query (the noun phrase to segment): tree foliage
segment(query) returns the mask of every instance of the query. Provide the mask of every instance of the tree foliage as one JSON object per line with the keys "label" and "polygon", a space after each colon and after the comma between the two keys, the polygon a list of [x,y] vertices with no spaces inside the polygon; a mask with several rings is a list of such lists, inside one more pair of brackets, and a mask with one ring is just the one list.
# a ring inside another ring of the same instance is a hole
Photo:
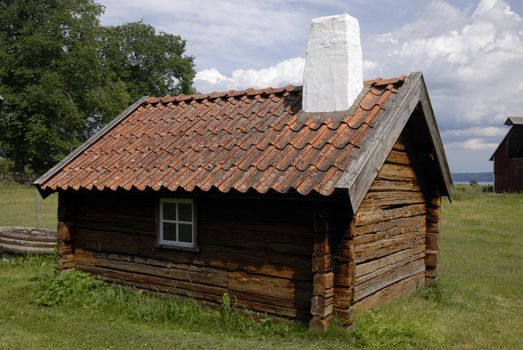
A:
{"label": "tree foliage", "polygon": [[76,147],[95,131],[113,118],[134,100],[143,95],[162,95],[183,92],[190,92],[194,73],[192,57],[184,57],[185,41],[176,36],[161,33],[157,35],[152,27],[139,22],[115,27],[101,27],[99,20],[104,8],[93,0],[2,0],[0,4],[0,94],[6,99],[0,110],[0,156],[14,161],[15,171],[22,172],[27,164],[36,174],[46,170]]}
{"label": "tree foliage", "polygon": [[193,57],[184,55],[186,48],[186,42],[181,37],[161,32],[157,34],[152,26],[139,22],[123,24],[122,26],[105,27],[103,54],[111,71],[115,73],[120,80],[124,82],[133,100],[145,95],[156,96],[167,95],[188,94],[192,92],[192,82],[195,74],[194,69]]}

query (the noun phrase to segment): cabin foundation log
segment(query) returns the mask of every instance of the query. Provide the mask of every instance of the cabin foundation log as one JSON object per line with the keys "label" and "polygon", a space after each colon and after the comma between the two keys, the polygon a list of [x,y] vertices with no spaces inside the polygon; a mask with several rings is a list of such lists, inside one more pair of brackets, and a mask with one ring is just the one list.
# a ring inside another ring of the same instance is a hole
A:
{"label": "cabin foundation log", "polygon": [[334,293],[335,297],[334,302],[334,308],[335,314],[342,325],[347,328],[351,326],[354,322],[354,311],[353,307],[354,301],[354,297],[355,263],[354,245],[355,227],[355,221],[354,216],[352,216],[344,235],[340,241],[334,255]]}
{"label": "cabin foundation log", "polygon": [[58,264],[58,270],[62,271],[64,270],[71,269],[75,267],[75,262],[72,243],[72,229],[73,223],[67,222],[59,221],[57,225],[57,236],[58,240],[57,244]]}
{"label": "cabin foundation log", "polygon": [[[333,258],[327,233],[328,227],[320,223],[319,228],[316,224],[314,229],[318,229],[324,232],[316,232],[314,238],[314,242],[312,258],[313,286],[313,295],[311,299],[311,306],[310,310],[312,317],[309,323],[309,328],[324,332],[331,326],[334,307],[334,285]],[[320,221],[323,219],[320,215]]]}

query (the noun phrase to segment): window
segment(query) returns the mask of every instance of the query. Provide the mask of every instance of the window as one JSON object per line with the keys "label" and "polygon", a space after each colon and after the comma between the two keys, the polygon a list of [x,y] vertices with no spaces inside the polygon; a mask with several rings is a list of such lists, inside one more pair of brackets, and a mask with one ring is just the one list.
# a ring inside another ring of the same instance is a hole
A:
{"label": "window", "polygon": [[159,244],[168,246],[190,248],[196,248],[195,213],[193,199],[180,199],[164,198],[160,200],[159,217]]}

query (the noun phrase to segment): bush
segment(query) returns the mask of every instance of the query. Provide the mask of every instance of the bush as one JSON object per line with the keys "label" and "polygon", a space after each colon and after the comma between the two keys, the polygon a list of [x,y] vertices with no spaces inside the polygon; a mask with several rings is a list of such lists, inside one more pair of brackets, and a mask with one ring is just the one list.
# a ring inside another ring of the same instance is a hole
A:
{"label": "bush", "polygon": [[64,272],[46,276],[42,279],[37,297],[35,301],[37,305],[44,306],[51,306],[60,304],[68,298],[72,296],[82,296],[102,287],[105,283],[103,281],[84,272],[73,270],[69,270]]}

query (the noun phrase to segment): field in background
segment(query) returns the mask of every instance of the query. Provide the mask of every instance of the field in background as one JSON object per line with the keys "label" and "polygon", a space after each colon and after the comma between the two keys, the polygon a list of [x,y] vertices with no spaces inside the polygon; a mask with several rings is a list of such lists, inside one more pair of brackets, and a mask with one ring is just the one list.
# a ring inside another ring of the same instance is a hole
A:
{"label": "field in background", "polygon": [[[21,185],[10,182],[6,182],[0,181],[0,226],[17,226],[34,227],[38,226],[42,228],[56,229],[57,217],[57,195],[53,194],[44,200],[39,194],[35,194],[35,188],[27,185]],[[37,211],[39,215],[37,226]]]}
{"label": "field in background", "polygon": [[[523,195],[500,195],[482,192],[481,186],[458,186],[455,200],[451,205],[445,201],[442,214],[441,281],[439,288],[426,288],[409,297],[371,312],[357,315],[357,324],[352,332],[347,333],[335,328],[325,336],[309,332],[303,327],[274,324],[265,318],[254,321],[244,315],[232,314],[222,321],[219,311],[207,309],[187,301],[155,298],[114,288],[97,288],[90,290],[83,281],[55,282],[62,291],[81,286],[89,292],[66,298],[60,305],[48,307],[38,306],[35,302],[42,286],[42,276],[52,276],[54,259],[50,258],[34,258],[13,263],[0,262],[0,348],[16,349],[35,348],[105,348],[126,349],[130,348],[273,349],[335,349],[358,348],[381,349],[409,348],[430,349],[523,349],[523,214]],[[0,186],[0,200],[11,201],[13,192],[23,197],[23,190]],[[35,196],[31,189],[25,189],[27,197]],[[7,197],[4,189],[9,189],[10,193]]]}

